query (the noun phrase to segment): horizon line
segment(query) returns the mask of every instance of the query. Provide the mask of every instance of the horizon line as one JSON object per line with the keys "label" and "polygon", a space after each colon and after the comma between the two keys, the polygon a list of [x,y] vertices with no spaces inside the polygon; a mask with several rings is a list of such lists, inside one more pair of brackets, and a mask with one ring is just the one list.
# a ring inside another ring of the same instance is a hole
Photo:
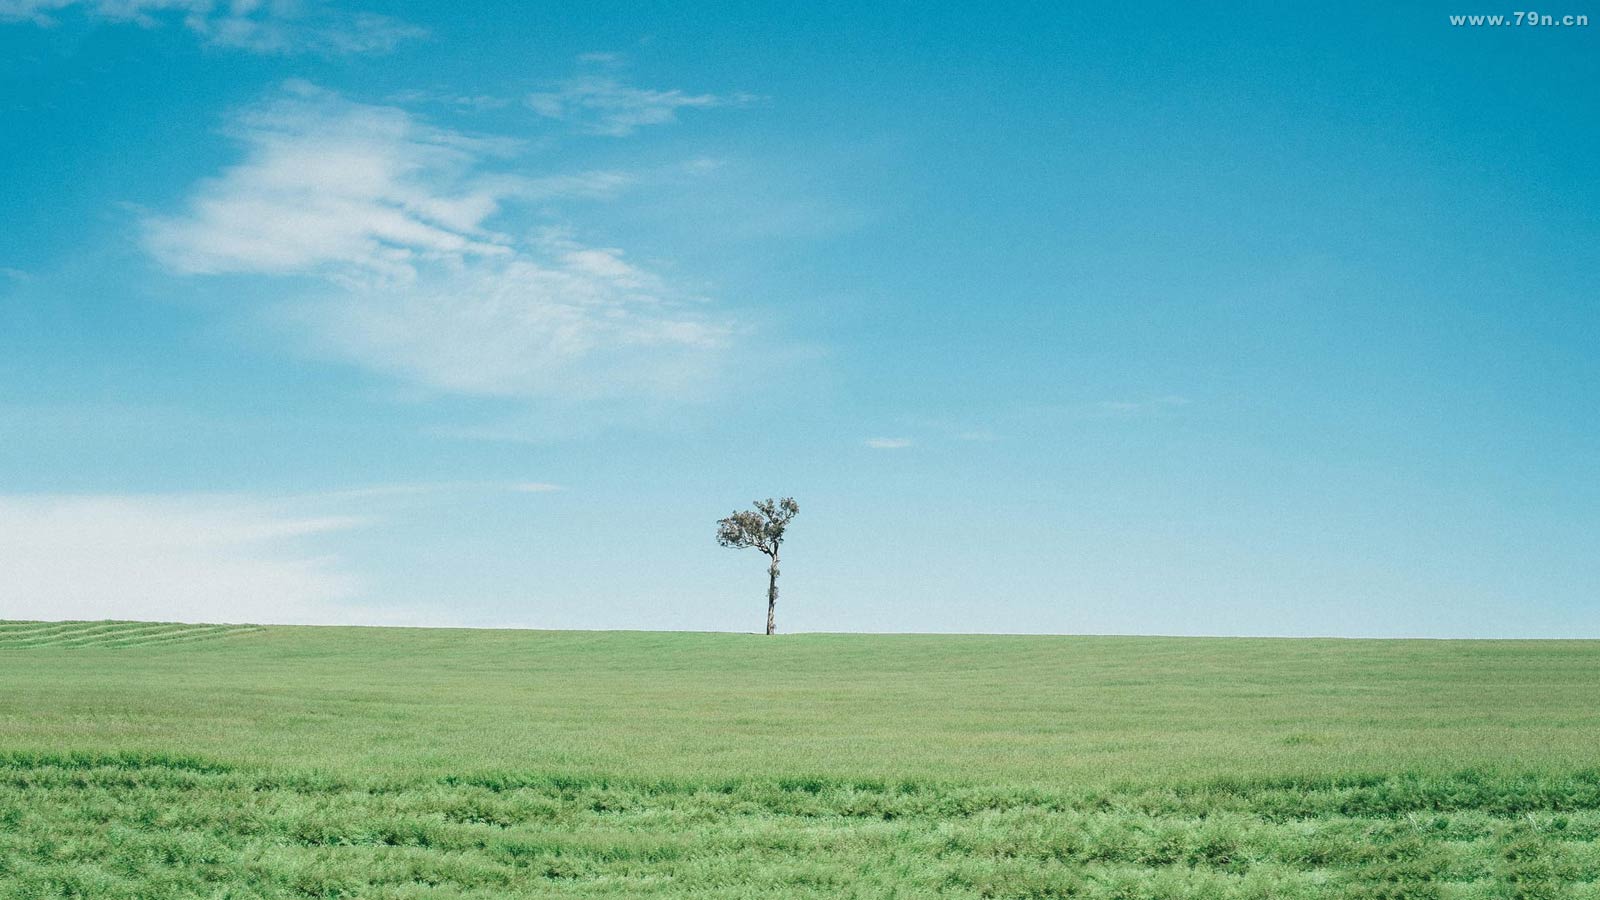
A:
{"label": "horizon line", "polygon": [[263,628],[368,629],[420,631],[468,631],[597,634],[666,634],[746,636],[768,638],[815,636],[906,637],[1024,637],[1166,639],[1202,640],[1339,641],[1523,642],[1597,642],[1600,636],[1482,636],[1294,634],[1187,634],[1164,633],[980,631],[958,632],[920,631],[790,631],[768,635],[758,631],[704,629],[636,628],[558,628],[521,625],[408,625],[361,623],[281,623],[230,621],[187,621],[152,619],[104,619],[0,619],[0,625],[109,624],[231,625]]}

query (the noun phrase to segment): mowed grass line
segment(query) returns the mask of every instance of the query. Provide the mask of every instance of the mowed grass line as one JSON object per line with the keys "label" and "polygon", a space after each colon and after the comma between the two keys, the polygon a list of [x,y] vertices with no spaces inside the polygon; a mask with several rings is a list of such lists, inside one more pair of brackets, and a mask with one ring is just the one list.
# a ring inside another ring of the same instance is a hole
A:
{"label": "mowed grass line", "polygon": [[252,625],[190,625],[179,623],[156,623],[125,621],[102,622],[32,623],[0,622],[0,649],[42,648],[127,647],[209,639],[261,631],[263,627]]}
{"label": "mowed grass line", "polygon": [[75,631],[98,626],[131,626],[143,623],[127,622],[93,622],[80,621],[55,623],[9,622],[0,623],[0,633],[9,638],[26,639]]}
{"label": "mowed grass line", "polygon": [[1600,771],[1559,778],[1506,777],[1477,773],[1304,781],[1241,781],[1117,790],[1039,790],[819,779],[737,779],[704,782],[636,781],[504,773],[402,782],[352,780],[317,772],[257,774],[186,757],[11,754],[0,769],[0,895],[35,897],[335,897],[422,898],[603,896],[729,898],[829,897],[1362,898],[1596,897],[1600,868]]}
{"label": "mowed grass line", "polygon": [[[81,645],[87,641],[113,639],[142,634],[157,634],[172,631],[175,626],[169,623],[117,623],[99,627],[81,628],[34,637],[31,645],[64,647]],[[10,642],[12,635],[0,631],[0,641]],[[21,641],[29,641],[28,636],[22,636]]]}
{"label": "mowed grass line", "polygon": [[168,632],[180,627],[170,623],[147,623],[124,622],[97,624],[79,624],[66,628],[45,632],[24,632],[20,634],[0,630],[0,646],[35,646],[64,647],[79,646],[88,641],[144,634],[156,634]]}
{"label": "mowed grass line", "polygon": [[145,647],[184,643],[250,634],[261,630],[261,626],[231,625],[216,626],[197,626],[180,628],[154,633],[144,633],[128,636],[122,633],[108,637],[102,637],[78,646],[131,647]]}

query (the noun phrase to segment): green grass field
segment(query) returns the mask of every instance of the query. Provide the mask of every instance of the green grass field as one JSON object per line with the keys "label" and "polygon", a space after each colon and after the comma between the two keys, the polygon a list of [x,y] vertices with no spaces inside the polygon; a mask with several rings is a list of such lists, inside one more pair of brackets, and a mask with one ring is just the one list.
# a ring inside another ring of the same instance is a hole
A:
{"label": "green grass field", "polygon": [[677,634],[150,625],[145,623],[1,623],[0,628],[0,897],[382,897],[1127,897],[1600,898],[1600,642],[1470,642],[1048,637]]}

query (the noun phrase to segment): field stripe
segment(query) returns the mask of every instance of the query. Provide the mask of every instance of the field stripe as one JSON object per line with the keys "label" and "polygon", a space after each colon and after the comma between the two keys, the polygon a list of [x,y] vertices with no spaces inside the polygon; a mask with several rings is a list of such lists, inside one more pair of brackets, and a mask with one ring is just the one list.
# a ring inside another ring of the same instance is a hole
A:
{"label": "field stripe", "polygon": [[123,623],[95,623],[69,623],[53,629],[43,629],[26,633],[19,636],[0,636],[0,640],[13,645],[24,645],[55,644],[81,637],[93,635],[112,629],[130,627]]}
{"label": "field stripe", "polygon": [[0,623],[0,649],[116,649],[142,647],[160,647],[217,639],[265,630],[262,626],[231,624],[194,624],[162,622],[116,621],[74,621],[55,623]]}
{"label": "field stripe", "polygon": [[24,625],[0,629],[0,639],[17,638],[24,638],[69,632],[85,627],[105,623],[77,621],[51,623],[28,623]]}
{"label": "field stripe", "polygon": [[153,629],[170,629],[172,625],[165,623],[105,623],[48,636],[54,646],[75,646],[85,641],[100,639],[109,636],[147,631]]}
{"label": "field stripe", "polygon": [[96,646],[105,643],[134,638],[154,636],[170,633],[177,627],[170,623],[149,623],[141,625],[133,625],[110,629],[88,634],[78,635],[63,640],[54,645],[71,647]]}
{"label": "field stripe", "polygon": [[265,630],[262,626],[240,625],[220,625],[201,628],[193,628],[175,631],[146,639],[137,639],[117,645],[130,648],[158,646],[182,643],[192,643],[196,641],[223,638],[237,635],[260,632]]}
{"label": "field stripe", "polygon": [[14,646],[30,646],[54,644],[81,635],[95,632],[95,625],[90,623],[74,623],[60,628],[29,633],[15,638],[8,637],[3,639],[8,644]]}

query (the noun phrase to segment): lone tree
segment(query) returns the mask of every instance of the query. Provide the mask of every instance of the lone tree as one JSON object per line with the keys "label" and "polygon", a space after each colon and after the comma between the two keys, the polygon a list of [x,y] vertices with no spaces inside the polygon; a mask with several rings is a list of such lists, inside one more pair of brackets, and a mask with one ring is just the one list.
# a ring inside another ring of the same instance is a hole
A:
{"label": "lone tree", "polygon": [[798,507],[793,498],[785,498],[780,501],[771,499],[754,501],[754,510],[738,511],[718,522],[717,540],[721,546],[738,549],[753,547],[770,557],[766,634],[775,634],[775,606],[778,595],[779,551],[788,524],[798,512]]}

